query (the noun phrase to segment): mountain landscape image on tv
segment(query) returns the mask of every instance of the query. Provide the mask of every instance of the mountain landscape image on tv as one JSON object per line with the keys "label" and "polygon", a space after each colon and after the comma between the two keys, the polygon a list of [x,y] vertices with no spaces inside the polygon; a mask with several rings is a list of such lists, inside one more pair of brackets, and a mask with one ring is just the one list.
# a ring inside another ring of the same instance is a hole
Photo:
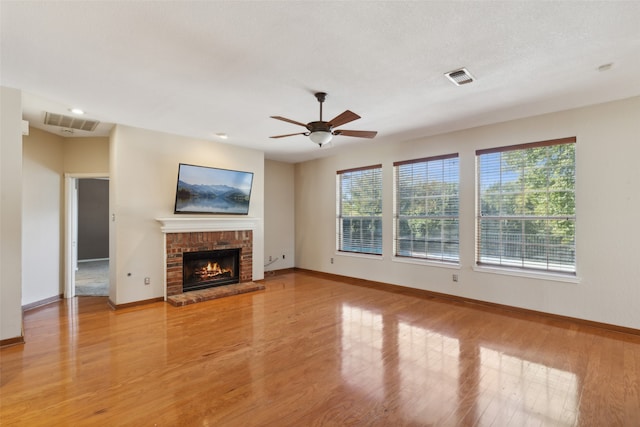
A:
{"label": "mountain landscape image on tv", "polygon": [[242,215],[248,215],[253,175],[254,173],[185,164],[179,164],[179,168],[174,213],[181,213],[237,214]]}

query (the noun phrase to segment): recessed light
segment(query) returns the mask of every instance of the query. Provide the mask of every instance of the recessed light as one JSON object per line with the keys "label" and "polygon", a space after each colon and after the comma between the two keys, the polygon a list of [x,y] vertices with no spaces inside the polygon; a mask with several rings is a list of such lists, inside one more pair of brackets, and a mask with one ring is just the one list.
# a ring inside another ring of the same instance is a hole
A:
{"label": "recessed light", "polygon": [[601,65],[596,69],[601,72],[606,71],[612,68],[613,64],[614,63],[609,63]]}
{"label": "recessed light", "polygon": [[84,115],[85,113],[82,109],[76,108],[73,108],[69,109],[70,112],[77,115]]}
{"label": "recessed light", "polygon": [[217,136],[222,139],[228,139],[228,135],[225,133],[216,133],[216,137]]}

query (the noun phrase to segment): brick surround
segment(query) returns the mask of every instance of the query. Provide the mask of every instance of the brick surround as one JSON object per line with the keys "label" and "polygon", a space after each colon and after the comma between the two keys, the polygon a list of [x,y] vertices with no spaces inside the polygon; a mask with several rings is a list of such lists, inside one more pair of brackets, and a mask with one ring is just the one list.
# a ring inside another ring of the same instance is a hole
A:
{"label": "brick surround", "polygon": [[182,283],[183,277],[182,265],[184,252],[240,248],[240,272],[239,277],[240,283],[252,281],[253,230],[239,230],[237,231],[219,231],[166,233],[166,272],[167,296],[179,295],[183,293]]}

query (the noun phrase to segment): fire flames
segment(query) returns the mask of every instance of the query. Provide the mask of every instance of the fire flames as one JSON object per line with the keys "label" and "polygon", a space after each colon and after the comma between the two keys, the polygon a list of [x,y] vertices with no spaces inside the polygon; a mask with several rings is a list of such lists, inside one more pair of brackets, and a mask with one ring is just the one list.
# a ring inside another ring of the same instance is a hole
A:
{"label": "fire flames", "polygon": [[216,279],[218,277],[230,273],[232,274],[232,268],[223,268],[216,262],[208,262],[206,266],[203,266],[195,271],[195,275],[197,276],[200,281]]}

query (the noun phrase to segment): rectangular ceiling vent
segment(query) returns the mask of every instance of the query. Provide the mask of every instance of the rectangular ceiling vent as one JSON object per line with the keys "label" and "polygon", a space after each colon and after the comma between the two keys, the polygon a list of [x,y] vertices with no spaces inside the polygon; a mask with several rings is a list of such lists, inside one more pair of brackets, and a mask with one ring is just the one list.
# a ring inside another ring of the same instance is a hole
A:
{"label": "rectangular ceiling vent", "polygon": [[46,111],[44,120],[44,124],[85,131],[94,131],[100,122],[95,120],[90,120],[81,118],[58,114],[47,112]]}
{"label": "rectangular ceiling vent", "polygon": [[445,76],[455,84],[459,86],[465,84],[471,83],[475,80],[473,76],[464,68],[463,68],[446,73],[445,72]]}

